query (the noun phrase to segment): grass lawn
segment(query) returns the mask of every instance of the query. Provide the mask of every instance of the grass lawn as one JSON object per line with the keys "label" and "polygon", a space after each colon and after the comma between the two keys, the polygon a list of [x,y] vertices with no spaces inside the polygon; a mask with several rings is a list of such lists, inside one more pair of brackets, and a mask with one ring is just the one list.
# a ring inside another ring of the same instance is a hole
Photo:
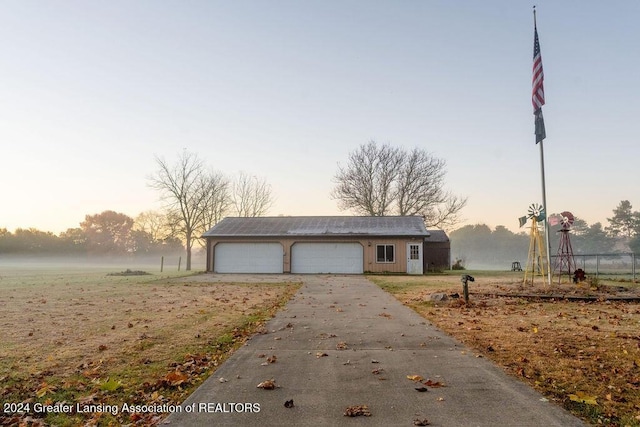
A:
{"label": "grass lawn", "polygon": [[[640,306],[638,302],[606,301],[607,297],[640,296],[640,286],[631,282],[599,281],[596,286],[588,283],[543,285],[541,278],[536,278],[533,285],[522,285],[523,273],[499,272],[465,271],[438,275],[418,276],[369,276],[370,279],[443,330],[472,348],[479,357],[487,357],[506,370],[591,424],[618,426],[640,426]],[[451,298],[443,302],[435,303],[430,300],[431,293],[462,294],[461,272],[475,277],[475,282],[469,282],[470,304],[465,304],[463,298]],[[542,299],[534,296],[551,296],[592,297],[594,300],[572,301],[565,298]]]}
{"label": "grass lawn", "polygon": [[[14,425],[27,422],[60,425],[84,425],[155,424],[167,415],[161,411],[132,414],[124,413],[113,414],[108,408],[124,404],[165,405],[179,404],[248,337],[260,330],[264,322],[294,294],[300,283],[210,283],[200,280],[202,276],[182,272],[115,276],[107,274],[122,270],[79,269],[67,270],[51,267],[43,269],[4,269],[0,274],[0,401],[3,406],[0,416],[0,425]],[[103,405],[104,411],[52,413],[46,414],[35,410],[56,403],[91,405]],[[12,413],[21,406],[30,409],[24,413]]]}

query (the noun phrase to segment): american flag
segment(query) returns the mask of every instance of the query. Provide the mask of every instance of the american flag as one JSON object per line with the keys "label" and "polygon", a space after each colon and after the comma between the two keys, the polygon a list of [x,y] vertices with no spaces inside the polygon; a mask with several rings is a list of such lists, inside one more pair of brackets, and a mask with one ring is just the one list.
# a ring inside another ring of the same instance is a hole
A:
{"label": "american flag", "polygon": [[534,25],[534,40],[533,63],[533,73],[532,96],[532,100],[534,112],[540,109],[545,104],[544,91],[544,78],[540,47],[537,30],[537,29]]}
{"label": "american flag", "polygon": [[535,127],[536,143],[543,141],[546,137],[546,132],[541,107],[545,104],[544,91],[544,78],[541,55],[537,29],[534,20],[534,41],[533,64],[532,100],[535,118]]}

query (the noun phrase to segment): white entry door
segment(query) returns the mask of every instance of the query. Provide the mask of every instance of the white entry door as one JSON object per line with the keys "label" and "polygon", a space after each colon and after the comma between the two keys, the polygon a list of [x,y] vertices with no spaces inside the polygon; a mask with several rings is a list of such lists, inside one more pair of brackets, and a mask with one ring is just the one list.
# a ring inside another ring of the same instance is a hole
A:
{"label": "white entry door", "polygon": [[423,274],[423,257],[422,244],[418,243],[407,243],[407,273],[410,274],[420,275]]}

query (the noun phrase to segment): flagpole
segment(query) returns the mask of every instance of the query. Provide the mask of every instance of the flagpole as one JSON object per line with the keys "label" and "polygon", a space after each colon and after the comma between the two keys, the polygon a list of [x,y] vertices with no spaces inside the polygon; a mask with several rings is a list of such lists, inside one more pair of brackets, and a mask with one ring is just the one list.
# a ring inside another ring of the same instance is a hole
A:
{"label": "flagpole", "polygon": [[[547,277],[549,285],[551,285],[551,271],[550,254],[551,250],[549,232],[548,212],[550,212],[547,205],[546,194],[545,172],[544,161],[543,137],[539,142],[536,134],[536,143],[539,143],[540,147],[540,159],[541,175],[542,197],[542,203],[545,211],[544,220],[545,238],[547,249]],[[533,7],[534,24],[534,28],[537,28],[535,4]]]}
{"label": "flagpole", "polygon": [[547,273],[549,286],[551,283],[551,274],[550,253],[551,249],[550,244],[549,233],[548,210],[546,198],[545,172],[544,163],[544,156],[543,141],[540,141],[540,158],[541,172],[542,194],[542,201],[545,212],[544,219],[545,237],[547,249]]}

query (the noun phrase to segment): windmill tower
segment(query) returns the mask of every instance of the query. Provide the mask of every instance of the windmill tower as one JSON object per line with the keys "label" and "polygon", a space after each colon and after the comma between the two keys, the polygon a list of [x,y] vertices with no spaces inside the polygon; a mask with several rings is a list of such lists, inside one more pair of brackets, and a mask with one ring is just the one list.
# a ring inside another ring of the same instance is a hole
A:
{"label": "windmill tower", "polygon": [[528,259],[525,270],[524,283],[528,283],[528,277],[533,285],[535,275],[539,275],[543,277],[543,284],[545,279],[547,265],[546,264],[546,258],[545,245],[543,241],[543,237],[540,232],[540,227],[539,222],[544,221],[545,215],[544,208],[538,204],[533,204],[529,207],[527,216],[520,218],[520,222],[521,226],[525,224],[528,218],[531,220],[530,235],[530,241]]}
{"label": "windmill tower", "polygon": [[561,212],[561,229],[557,231],[561,233],[560,238],[558,252],[554,264],[553,274],[558,276],[558,284],[561,281],[562,275],[566,273],[571,280],[571,276],[575,270],[576,265],[571,244],[569,232],[571,227],[573,224],[575,219],[572,213],[567,211]]}

